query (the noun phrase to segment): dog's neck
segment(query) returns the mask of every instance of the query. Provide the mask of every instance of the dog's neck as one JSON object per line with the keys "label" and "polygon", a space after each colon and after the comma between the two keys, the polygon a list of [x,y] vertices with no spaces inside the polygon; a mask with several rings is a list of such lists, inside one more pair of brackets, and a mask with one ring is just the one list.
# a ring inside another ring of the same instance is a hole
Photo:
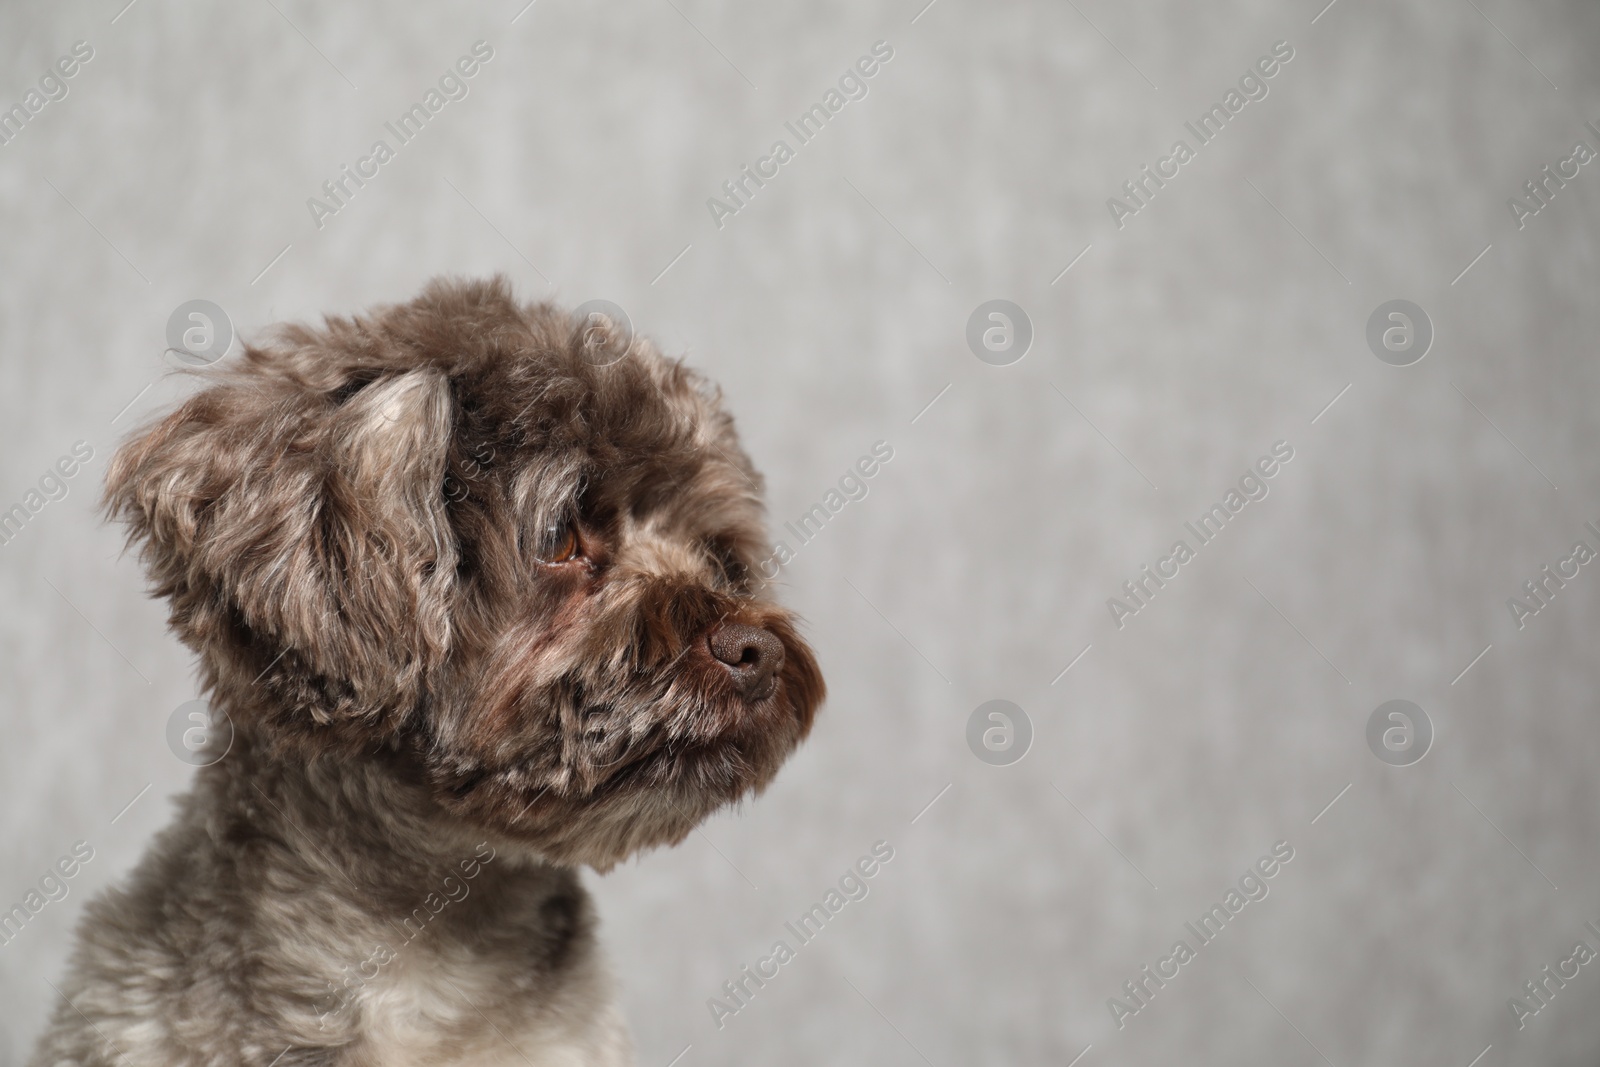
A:
{"label": "dog's neck", "polygon": [[[421,880],[454,867],[475,854],[486,835],[450,816],[434,799],[414,762],[398,751],[378,748],[357,757],[343,754],[310,758],[276,748],[253,729],[240,727],[224,760],[199,772],[195,792],[209,808],[199,814],[209,821],[236,819],[238,832],[258,835],[271,828],[285,863],[300,864],[319,881],[351,890],[353,899],[372,905],[386,901],[397,889],[414,891]],[[527,849],[511,848],[520,867],[538,861]],[[488,847],[499,854],[507,851],[499,841]]]}
{"label": "dog's neck", "polygon": [[[380,1017],[390,1004],[430,998],[455,1002],[464,1013],[493,1012],[504,983],[523,985],[573,966],[592,951],[591,907],[573,871],[548,865],[526,850],[461,822],[444,812],[405,756],[382,751],[360,759],[321,757],[308,762],[275,752],[260,736],[241,728],[224,760],[201,771],[170,844],[190,862],[204,864],[209,889],[226,888],[228,908],[241,918],[240,951],[254,958],[286,946],[295,951],[281,960],[283,979],[293,983],[296,1010],[279,1014],[293,1023],[292,1041],[341,1043],[371,1041],[370,1030],[393,1031]],[[159,876],[163,890],[172,892],[171,870]]]}

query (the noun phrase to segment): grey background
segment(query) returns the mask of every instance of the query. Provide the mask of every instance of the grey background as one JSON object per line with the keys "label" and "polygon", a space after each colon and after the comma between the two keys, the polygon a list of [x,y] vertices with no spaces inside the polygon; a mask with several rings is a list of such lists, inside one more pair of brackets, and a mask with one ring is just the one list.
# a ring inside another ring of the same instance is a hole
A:
{"label": "grey background", "polygon": [[[1519,632],[1505,602],[1600,519],[1595,343],[1600,165],[1590,165],[1519,232],[1505,201],[1600,121],[1600,7],[1577,0],[1033,3],[960,0],[750,4],[697,0],[408,5],[103,0],[0,10],[0,102],[8,106],[80,38],[96,56],[0,155],[0,510],[18,501],[77,439],[92,443],[95,460],[0,553],[4,744],[0,744],[0,903],[9,908],[79,838],[96,858],[0,955],[0,1063],[20,1060],[46,1015],[81,903],[132,865],[192,772],[165,748],[166,716],[193,695],[194,669],[92,504],[116,441],[187,389],[162,358],[167,315],[196,296],[218,301],[247,338],[269,323],[410,297],[431,274],[507,272],[524,296],[618,301],[642,330],[720,379],[769,486],[774,525],[801,515],[879,438],[895,457],[781,576],[818,647],[832,693],[810,741],[761,799],[604,878],[591,877],[642,1064],[1069,1063],[1210,1063],[1593,1064],[1600,1045],[1600,968],[1590,965],[1519,1033],[1507,1001],[1600,921],[1595,640],[1600,568],[1590,565]],[[496,53],[470,87],[319,232],[304,204],[481,37]],[[896,50],[869,89],[719,231],[704,203],[881,38]],[[1280,39],[1297,53],[1256,101],[1120,231],[1104,203]],[[1105,604],[1280,438],[1296,451],[1270,488],[1120,631]],[[1220,937],[1119,1031],[1105,1004],[1278,839],[1296,856]],[[896,856],[832,924],[720,1031],[706,1001],[882,838]],[[1406,369],[1381,364],[1363,342],[1368,313],[1399,296],[1424,307],[1437,333],[1429,356]],[[1393,697],[1417,701],[1434,722],[1434,749],[1413,767],[1386,766],[1365,747],[1368,714]],[[1036,339],[1021,363],[990,368],[964,346],[968,312],[997,296],[1027,309]],[[965,747],[968,714],[995,697],[1026,708],[1036,737],[1020,763],[989,767]]]}

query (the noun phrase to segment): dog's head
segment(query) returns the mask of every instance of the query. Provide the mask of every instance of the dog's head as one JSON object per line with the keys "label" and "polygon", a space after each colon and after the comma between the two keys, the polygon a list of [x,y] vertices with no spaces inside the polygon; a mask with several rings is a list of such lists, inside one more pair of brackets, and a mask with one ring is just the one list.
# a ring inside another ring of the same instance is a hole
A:
{"label": "dog's head", "polygon": [[289,755],[358,757],[391,748],[406,753],[450,812],[525,842],[555,861],[607,866],[640,848],[679,840],[710,811],[763,787],[809,728],[824,689],[818,666],[788,614],[765,596],[754,570],[765,546],[760,484],[713,386],[604,318],[581,323],[548,305],[519,306],[499,279],[485,283],[432,283],[417,300],[318,328],[286,327],[117,453],[107,476],[107,513],[127,522],[178,635],[200,655],[207,685],[223,709]]}

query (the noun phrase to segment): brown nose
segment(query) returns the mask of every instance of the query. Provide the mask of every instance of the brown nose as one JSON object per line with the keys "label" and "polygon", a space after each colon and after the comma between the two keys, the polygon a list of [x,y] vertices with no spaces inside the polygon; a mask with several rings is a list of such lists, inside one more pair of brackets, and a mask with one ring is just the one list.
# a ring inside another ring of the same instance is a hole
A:
{"label": "brown nose", "polygon": [[781,641],[769,631],[746,625],[729,623],[718,626],[708,635],[708,645],[715,659],[723,664],[735,686],[746,700],[757,701],[770,696],[776,686],[775,678],[784,660],[784,649]]}

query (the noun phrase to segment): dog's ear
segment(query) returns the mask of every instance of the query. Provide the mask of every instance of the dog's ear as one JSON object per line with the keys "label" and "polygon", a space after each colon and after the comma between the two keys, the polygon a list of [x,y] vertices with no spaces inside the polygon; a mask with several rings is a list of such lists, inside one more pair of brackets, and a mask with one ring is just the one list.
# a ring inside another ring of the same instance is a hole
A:
{"label": "dog's ear", "polygon": [[293,374],[270,373],[271,354],[251,349],[241,369],[202,391],[118,450],[108,470],[104,509],[128,525],[129,544],[138,544],[157,593],[170,600],[172,628],[201,655],[213,690],[260,685],[286,727],[371,739],[398,726],[420,695],[424,672],[442,658],[451,640],[448,602],[457,553],[445,510],[443,482],[454,422],[449,381],[435,369],[354,372],[330,390]]}

